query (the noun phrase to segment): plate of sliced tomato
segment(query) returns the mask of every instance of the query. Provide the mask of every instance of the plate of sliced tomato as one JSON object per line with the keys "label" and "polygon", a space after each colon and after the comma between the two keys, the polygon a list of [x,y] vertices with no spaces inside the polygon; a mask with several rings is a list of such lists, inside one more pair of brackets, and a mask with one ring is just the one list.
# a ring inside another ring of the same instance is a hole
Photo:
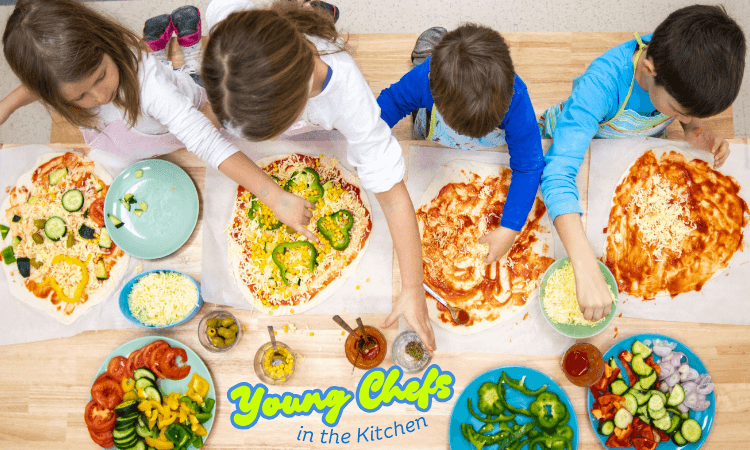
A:
{"label": "plate of sliced tomato", "polygon": [[[114,447],[112,431],[118,418],[114,410],[123,400],[122,380],[133,377],[135,370],[142,368],[148,369],[158,377],[158,389],[164,396],[176,392],[184,395],[188,390],[188,383],[194,373],[208,382],[208,391],[204,398],[216,399],[216,391],[210,374],[205,364],[193,350],[180,342],[166,337],[152,336],[138,338],[123,344],[107,356],[99,367],[92,383],[90,400],[85,409],[84,416],[91,438],[97,444],[104,448]],[[210,432],[214,419],[214,415],[201,425],[206,429],[206,439]]]}

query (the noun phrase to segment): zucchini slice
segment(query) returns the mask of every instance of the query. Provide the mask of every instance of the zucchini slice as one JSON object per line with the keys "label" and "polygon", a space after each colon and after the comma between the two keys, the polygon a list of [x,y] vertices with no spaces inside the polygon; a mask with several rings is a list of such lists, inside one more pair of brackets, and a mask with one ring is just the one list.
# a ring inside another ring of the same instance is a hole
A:
{"label": "zucchini slice", "polygon": [[19,257],[16,261],[18,270],[20,275],[24,278],[28,278],[30,275],[30,259],[26,257]]}
{"label": "zucchini slice", "polygon": [[65,236],[67,231],[67,227],[65,221],[61,218],[57,216],[53,216],[48,219],[45,223],[44,228],[44,232],[47,237],[51,240],[56,241]]}
{"label": "zucchini slice", "polygon": [[84,239],[91,240],[89,239],[94,239],[95,235],[95,230],[85,225],[81,225],[81,226],[78,231],[80,236]]}
{"label": "zucchini slice", "polygon": [[61,200],[63,207],[66,211],[73,212],[80,210],[83,206],[84,200],[83,194],[77,189],[72,189],[65,192],[61,198]]}
{"label": "zucchini slice", "polygon": [[127,200],[121,199],[120,198],[120,203],[124,206],[126,210],[130,211],[131,207],[131,205]]}

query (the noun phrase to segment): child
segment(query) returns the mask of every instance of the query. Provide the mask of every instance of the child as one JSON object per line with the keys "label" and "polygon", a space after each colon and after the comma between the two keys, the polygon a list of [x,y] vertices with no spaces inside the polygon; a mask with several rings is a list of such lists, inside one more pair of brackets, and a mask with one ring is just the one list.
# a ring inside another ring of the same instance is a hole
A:
{"label": "child", "polygon": [[130,160],[147,158],[185,147],[262,199],[284,223],[315,240],[314,235],[303,227],[309,222],[311,203],[282,189],[250,160],[222,137],[214,125],[198,108],[205,103],[205,91],[184,72],[175,72],[147,53],[144,43],[132,32],[73,0],[20,0],[9,18],[3,37],[4,52],[10,66],[23,84],[0,102],[0,120],[4,121],[16,109],[37,100],[56,111],[69,122],[80,127],[88,146]]}
{"label": "child", "polygon": [[598,320],[608,314],[612,304],[606,283],[598,267],[593,251],[587,241],[580,217],[581,212],[575,178],[591,139],[597,137],[662,136],[668,124],[675,119],[680,121],[687,141],[696,148],[711,152],[714,156],[714,167],[719,168],[729,155],[728,143],[703,124],[700,119],[715,115],[729,107],[738,94],[744,69],[745,41],[742,31],[720,6],[693,5],[673,12],[657,28],[652,36],[639,37],[612,49],[593,61],[585,73],[574,80],[572,95],[564,102],[547,110],[539,121],[544,137],[554,136],[553,144],[547,153],[541,187],[545,202],[574,268],[579,306],[587,320]]}
{"label": "child", "polygon": [[397,252],[403,282],[399,300],[382,326],[390,326],[402,313],[431,353],[435,349],[434,337],[428,317],[423,287],[421,246],[414,208],[403,182],[405,167],[400,146],[383,120],[371,91],[350,55],[341,49],[337,32],[330,15],[286,0],[277,1],[265,9],[252,9],[252,2],[245,0],[212,0],[206,11],[206,20],[211,30],[204,51],[202,77],[213,111],[226,128],[251,141],[262,141],[315,128],[338,129],[348,141],[347,161],[355,167],[363,187],[374,192],[384,211]]}
{"label": "child", "polygon": [[[503,145],[507,142],[513,174],[499,227],[479,239],[479,243],[488,243],[490,247],[485,263],[491,263],[500,258],[510,249],[516,236],[525,223],[534,201],[544,166],[543,152],[535,115],[525,84],[515,72],[507,44],[499,33],[489,28],[467,23],[444,35],[437,43],[427,59],[403,76],[400,81],[383,90],[378,98],[382,117],[391,128],[413,110],[418,110],[415,125],[415,135],[422,127],[421,137],[455,148],[470,149]],[[413,60],[429,51],[430,45],[423,45],[427,39],[432,40],[445,29],[433,28],[422,34],[412,55]]]}

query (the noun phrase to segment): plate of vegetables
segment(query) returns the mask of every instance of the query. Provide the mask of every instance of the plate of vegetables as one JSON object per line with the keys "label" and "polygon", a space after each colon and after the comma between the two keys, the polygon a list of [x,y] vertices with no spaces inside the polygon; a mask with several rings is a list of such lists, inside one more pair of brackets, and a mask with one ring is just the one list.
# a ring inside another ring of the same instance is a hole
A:
{"label": "plate of vegetables", "polygon": [[176,340],[154,336],[134,339],[113,351],[103,362],[99,368],[91,388],[91,399],[85,408],[84,417],[91,439],[101,447],[133,450],[162,449],[183,450],[201,448],[213,424],[216,392],[208,369],[199,357],[189,348]]}
{"label": "plate of vegetables", "polygon": [[588,397],[588,409],[591,422],[597,436],[604,446],[610,448],[634,448],[638,450],[670,449],[683,448],[692,450],[700,448],[708,437],[715,413],[715,398],[714,387],[704,365],[693,351],[675,339],[656,334],[641,334],[621,340],[604,354],[606,365],[604,375],[590,390]]}
{"label": "plate of vegetables", "polygon": [[504,366],[487,371],[473,380],[460,395],[452,411],[449,428],[450,449],[482,450],[536,448],[567,450],[577,449],[579,440],[578,424],[573,407],[568,397],[561,387],[545,374],[530,368],[518,366]]}

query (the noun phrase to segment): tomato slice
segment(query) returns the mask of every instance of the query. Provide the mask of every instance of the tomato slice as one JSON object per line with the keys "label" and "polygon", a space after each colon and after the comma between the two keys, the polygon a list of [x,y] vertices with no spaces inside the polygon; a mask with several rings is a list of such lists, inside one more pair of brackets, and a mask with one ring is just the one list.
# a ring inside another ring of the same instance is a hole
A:
{"label": "tomato slice", "polygon": [[105,448],[109,448],[114,446],[113,436],[111,431],[99,432],[94,431],[89,428],[89,432],[90,436],[95,443],[100,446]]}
{"label": "tomato slice", "polygon": [[86,424],[90,431],[99,433],[104,432],[108,432],[114,429],[117,417],[113,410],[100,406],[96,401],[92,400],[86,405],[84,416]]}
{"label": "tomato slice", "polygon": [[123,392],[120,383],[107,376],[106,378],[100,376],[92,386],[91,391],[92,398],[99,406],[113,410],[122,400]]}
{"label": "tomato slice", "polygon": [[163,353],[159,362],[159,368],[165,377],[170,379],[177,380],[184,379],[190,372],[192,368],[188,365],[178,366],[176,359],[177,357],[181,357],[183,363],[187,361],[187,355],[185,350],[181,348],[174,348],[174,347],[167,350]]}
{"label": "tomato slice", "polygon": [[158,344],[154,346],[148,357],[148,363],[150,370],[156,374],[160,378],[165,378],[161,371],[159,367],[159,362],[162,356],[165,351],[171,348],[171,347],[167,342],[163,341],[158,341],[157,340]]}
{"label": "tomato slice", "polygon": [[89,207],[89,218],[96,223],[100,227],[105,225],[103,211],[104,213],[104,198],[97,198]]}
{"label": "tomato slice", "polygon": [[122,381],[122,379],[130,377],[130,374],[127,365],[128,361],[125,357],[121,356],[116,356],[110,360],[108,364],[107,371],[110,377],[116,381]]}

